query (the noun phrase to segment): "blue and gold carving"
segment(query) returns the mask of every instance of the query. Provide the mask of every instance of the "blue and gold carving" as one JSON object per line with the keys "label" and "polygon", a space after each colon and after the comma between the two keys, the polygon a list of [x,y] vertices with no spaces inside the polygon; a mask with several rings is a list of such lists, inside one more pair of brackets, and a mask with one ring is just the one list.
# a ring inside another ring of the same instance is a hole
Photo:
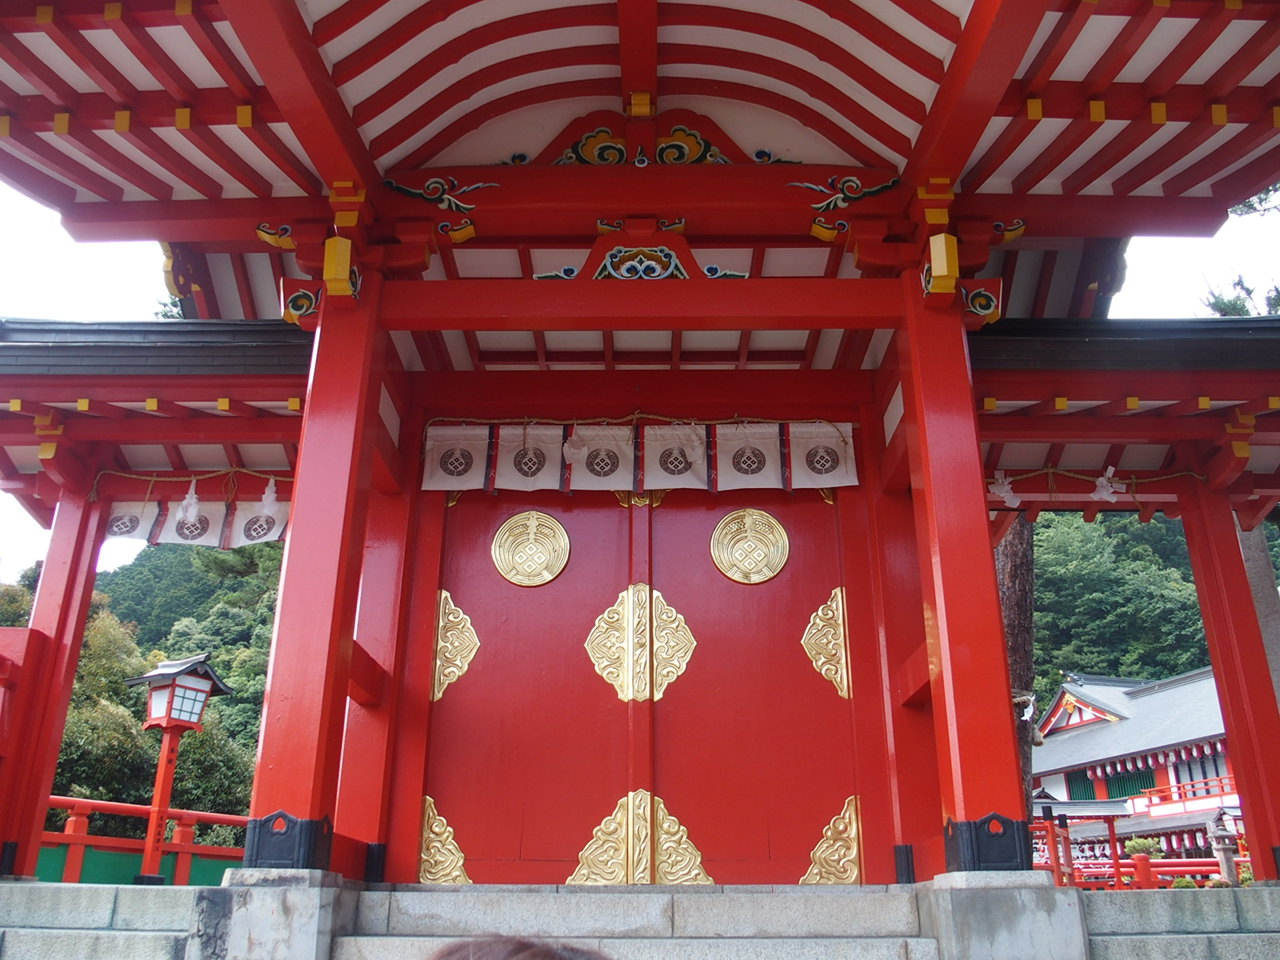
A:
{"label": "blue and gold carving", "polygon": [[632,280],[688,279],[688,275],[673,251],[664,246],[633,248],[619,246],[608,252],[595,275],[595,279],[608,278]]}
{"label": "blue and gold carving", "polygon": [[983,287],[972,289],[962,284],[960,291],[966,312],[983,318],[985,323],[995,323],[1000,317],[1000,309],[999,296]]}
{"label": "blue and gold carving", "polygon": [[668,136],[659,138],[656,151],[658,164],[669,165],[708,163],[718,163],[725,164],[730,162],[718,148],[709,142],[697,131],[682,125],[675,125]]}
{"label": "blue and gold carving", "polygon": [[556,160],[556,164],[620,165],[627,162],[627,146],[624,138],[616,135],[608,127],[598,127],[573,144]]}
{"label": "blue and gold carving", "polygon": [[704,267],[704,274],[710,279],[747,279],[748,273],[725,270],[717,265],[714,264]]}
{"label": "blue and gold carving", "polygon": [[256,233],[259,239],[282,250],[296,250],[296,244],[292,237],[292,227],[284,223],[276,229],[267,223],[260,223],[256,229]]}
{"label": "blue and gold carving", "polygon": [[1026,222],[1019,217],[1007,224],[999,221],[993,223],[993,232],[998,238],[999,244],[1005,244],[1018,239],[1022,236],[1026,228]]}

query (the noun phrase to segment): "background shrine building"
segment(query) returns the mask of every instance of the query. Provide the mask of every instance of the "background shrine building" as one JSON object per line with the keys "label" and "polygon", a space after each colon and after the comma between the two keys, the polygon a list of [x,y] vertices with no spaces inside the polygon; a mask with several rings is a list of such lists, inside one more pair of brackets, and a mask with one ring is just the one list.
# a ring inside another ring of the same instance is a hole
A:
{"label": "background shrine building", "polygon": [[[525,4],[137,1],[94,7],[70,2],[0,12],[0,177],[56,209],[75,238],[161,240],[187,322],[119,328],[7,324],[1,420],[4,486],[54,531],[30,629],[5,644],[7,730],[1,759],[0,834],[7,871],[31,874],[100,543],[117,505],[180,501],[185,485],[151,480],[229,471],[196,484],[201,502],[259,503],[271,477],[291,508],[246,861],[257,868],[320,868],[367,881],[796,883],[800,878],[877,884],[1031,867],[991,549],[1012,509],[1160,510],[1184,520],[1257,877],[1276,878],[1280,791],[1268,752],[1280,722],[1237,540],[1280,500],[1274,334],[1268,324],[1121,325],[1102,320],[1123,275],[1123,238],[1138,234],[1207,235],[1280,173],[1280,8],[1273,2],[972,1]],[[700,483],[656,483],[665,453],[678,448]],[[806,482],[834,464],[839,483]]]}

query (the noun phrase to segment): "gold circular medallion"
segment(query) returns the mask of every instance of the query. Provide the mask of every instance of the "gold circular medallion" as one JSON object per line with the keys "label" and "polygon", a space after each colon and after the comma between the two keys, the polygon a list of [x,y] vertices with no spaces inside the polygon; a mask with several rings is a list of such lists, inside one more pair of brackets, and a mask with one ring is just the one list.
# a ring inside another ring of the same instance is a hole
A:
{"label": "gold circular medallion", "polygon": [[752,508],[744,508],[728,514],[719,522],[712,535],[710,549],[712,558],[718,569],[730,579],[746,584],[754,584],[766,581],[777,575],[785,564],[789,554],[789,544],[785,529],[776,519],[766,512]]}
{"label": "gold circular medallion", "polygon": [[496,568],[503,577],[516,585],[529,587],[543,585],[554,579],[563,571],[569,557],[570,545],[567,533],[561,524],[549,515],[531,510],[511,517],[497,530],[492,545],[492,557]]}

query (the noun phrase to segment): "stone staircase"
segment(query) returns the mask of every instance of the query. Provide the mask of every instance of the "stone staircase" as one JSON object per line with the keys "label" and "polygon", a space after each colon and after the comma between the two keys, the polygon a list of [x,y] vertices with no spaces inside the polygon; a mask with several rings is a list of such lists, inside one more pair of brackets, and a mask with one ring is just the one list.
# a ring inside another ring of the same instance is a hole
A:
{"label": "stone staircase", "polygon": [[1084,893],[1083,898],[1085,921],[1089,934],[1090,960],[1277,960],[1280,956],[1280,888],[1251,887],[1242,889],[1169,890]]}
{"label": "stone staircase", "polygon": [[721,886],[657,887],[491,887],[429,886],[360,892],[354,934],[334,938],[332,960],[423,960],[444,944],[467,937],[496,934],[545,938],[601,950],[615,960],[806,960],[938,960],[934,940],[921,937],[915,892],[910,886],[824,887]]}
{"label": "stone staircase", "polygon": [[130,960],[183,960],[196,896],[196,888],[11,882],[0,885],[0,960],[89,960],[123,958]]}

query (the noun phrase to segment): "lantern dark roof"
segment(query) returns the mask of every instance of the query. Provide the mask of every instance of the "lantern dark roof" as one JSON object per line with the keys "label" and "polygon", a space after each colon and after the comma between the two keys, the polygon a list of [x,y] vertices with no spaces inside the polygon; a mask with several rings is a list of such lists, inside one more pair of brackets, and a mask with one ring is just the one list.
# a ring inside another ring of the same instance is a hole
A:
{"label": "lantern dark roof", "polygon": [[221,678],[208,662],[210,654],[206,653],[181,660],[159,662],[153,670],[141,676],[127,679],[124,683],[131,686],[162,680],[171,680],[184,675],[194,675],[206,677],[214,684],[208,696],[230,694],[234,692]]}

